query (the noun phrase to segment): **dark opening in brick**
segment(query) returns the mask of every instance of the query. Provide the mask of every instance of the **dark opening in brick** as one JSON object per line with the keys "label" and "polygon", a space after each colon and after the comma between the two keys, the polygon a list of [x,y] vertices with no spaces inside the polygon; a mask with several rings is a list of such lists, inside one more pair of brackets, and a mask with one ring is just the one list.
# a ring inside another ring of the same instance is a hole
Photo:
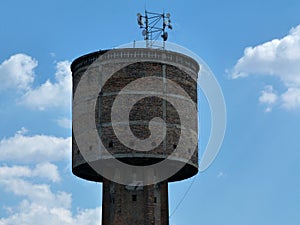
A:
{"label": "dark opening in brick", "polygon": [[137,201],[137,195],[132,195],[132,201]]}
{"label": "dark opening in brick", "polygon": [[109,148],[112,148],[113,146],[113,141],[110,141],[109,144]]}
{"label": "dark opening in brick", "polygon": [[154,197],[154,203],[157,203],[157,197]]}
{"label": "dark opening in brick", "polygon": [[173,144],[173,149],[176,149],[177,147],[177,145],[175,144]]}
{"label": "dark opening in brick", "polygon": [[110,196],[110,201],[113,205],[115,202],[115,201],[114,197]]}

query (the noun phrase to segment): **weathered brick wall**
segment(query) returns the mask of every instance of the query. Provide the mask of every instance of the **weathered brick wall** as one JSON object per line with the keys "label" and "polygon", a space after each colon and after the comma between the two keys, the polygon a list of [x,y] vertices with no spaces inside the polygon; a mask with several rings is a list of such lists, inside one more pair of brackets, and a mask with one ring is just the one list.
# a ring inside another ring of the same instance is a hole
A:
{"label": "weathered brick wall", "polygon": [[[97,125],[100,137],[106,149],[115,157],[122,155],[122,160],[128,158],[131,153],[139,154],[139,151],[135,151],[123,145],[117,138],[111,125],[111,113],[112,105],[119,91],[131,82],[139,78],[155,76],[156,77],[162,77],[164,72],[166,78],[173,81],[185,90],[197,106],[197,84],[195,80],[198,70],[197,64],[190,58],[180,54],[172,52],[150,49],[145,50],[131,49],[122,49],[110,54],[106,51],[93,53],[75,60],[72,65],[73,79],[73,95],[75,92],[78,84],[83,74],[88,68],[97,58],[96,56],[104,53],[107,67],[111,66],[122,65],[123,61],[127,63],[131,60],[135,61],[134,57],[140,57],[142,61],[127,65],[112,75],[105,83],[98,97],[95,109],[95,122]],[[143,152],[143,157],[148,154],[150,158],[157,158],[152,161],[145,158],[144,163],[151,164],[156,162],[171,154],[176,147],[181,133],[180,120],[178,113],[174,107],[169,102],[156,97],[148,97],[136,103],[130,113],[130,129],[137,138],[144,139],[150,136],[148,124],[151,119],[155,117],[159,117],[165,120],[167,127],[166,139],[156,148],[147,152]],[[79,151],[75,140],[73,140],[73,171],[80,176],[81,170],[80,168],[85,162]],[[198,165],[198,151],[196,150],[189,161],[190,166],[197,169]],[[177,159],[188,159],[190,151],[194,150],[188,148],[176,155]],[[186,169],[180,177],[180,179],[192,176],[196,172]],[[91,70],[89,67],[89,76],[99,76],[97,64]],[[124,160],[128,163],[138,165],[143,164],[143,161],[132,158],[132,160]],[[189,112],[186,108],[185,118],[189,120]],[[101,180],[101,176],[96,176],[93,180]],[[92,170],[87,170],[84,174],[93,173]],[[197,133],[197,124],[195,124],[194,133]],[[165,65],[165,71],[163,71],[163,65]],[[119,128],[124,129],[120,124]],[[166,118],[162,118],[165,113]],[[186,141],[195,141],[191,139]],[[88,168],[88,165],[83,168]]]}
{"label": "weathered brick wall", "polygon": [[135,225],[168,225],[168,185],[166,181],[154,185],[150,185],[142,187],[131,187],[118,184],[110,181],[104,180],[103,185],[102,220],[102,225],[122,225],[126,224]]}

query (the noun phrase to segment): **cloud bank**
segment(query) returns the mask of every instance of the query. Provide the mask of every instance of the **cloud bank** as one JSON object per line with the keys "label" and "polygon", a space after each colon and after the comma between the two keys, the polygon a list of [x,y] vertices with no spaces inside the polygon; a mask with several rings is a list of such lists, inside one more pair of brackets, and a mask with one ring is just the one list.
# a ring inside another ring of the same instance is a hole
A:
{"label": "cloud bank", "polygon": [[[29,136],[26,129],[23,128],[13,136],[8,138],[3,138],[0,142],[0,171],[0,190],[9,195],[19,198],[16,205],[10,206],[6,206],[4,201],[0,210],[5,210],[6,215],[0,218],[0,225],[13,225],[17,224],[30,225],[40,225],[41,223],[47,225],[71,225],[75,224],[86,225],[97,225],[101,219],[101,208],[83,209],[78,208],[75,212],[72,209],[72,194],[65,191],[52,191],[54,185],[62,181],[58,166],[52,163],[63,160],[68,162],[71,145],[71,139],[44,135],[37,135]],[[3,165],[3,162],[13,164],[11,165]]]}
{"label": "cloud bank", "polygon": [[12,137],[7,138],[3,138],[0,142],[0,162],[9,161],[15,162],[30,163],[53,162],[58,161],[69,158],[71,146],[71,137],[65,138],[43,135],[38,135],[28,136],[23,130],[18,132]]}
{"label": "cloud bank", "polygon": [[22,178],[44,178],[53,182],[58,182],[62,179],[61,178],[58,171],[58,167],[55,165],[51,163],[46,162],[46,163],[37,164],[34,169],[29,168],[31,167],[25,166],[15,166],[17,165],[11,166],[4,166],[0,167],[0,175],[1,179]]}
{"label": "cloud bank", "polygon": [[36,108],[40,110],[44,110],[50,108],[61,108],[66,110],[70,110],[71,101],[72,85],[72,80],[70,68],[70,61],[64,61],[56,63],[55,83],[48,80],[44,83],[38,87],[29,89],[23,96],[21,99],[21,103],[31,108]]}
{"label": "cloud bank", "polygon": [[[40,184],[32,183],[24,179],[13,176],[7,176],[0,179],[0,185],[9,193],[22,198],[22,200],[17,207],[6,207],[9,215],[5,218],[0,218],[0,225],[13,225],[17,224],[30,225],[41,225],[39,224],[55,225],[59,224],[64,225],[80,224],[81,225],[94,225],[99,224],[101,213],[100,207],[93,209],[78,209],[76,214],[72,214],[71,208],[72,202],[72,194],[61,191],[53,192],[48,184]],[[12,168],[15,170],[19,168]]]}
{"label": "cloud bank", "polygon": [[[67,165],[70,163],[71,143],[71,137],[66,138],[53,135],[35,134],[29,135],[26,129],[22,128],[12,136],[8,137],[1,137],[0,142],[0,192],[1,196],[0,213],[0,225],[14,225],[18,224],[27,225],[38,225],[42,224],[49,225],[71,225],[75,224],[86,225],[96,225],[100,223],[101,219],[101,207],[82,209],[72,205],[72,194],[64,190],[60,190],[64,181],[59,173],[66,173],[62,165]],[[35,82],[38,75],[35,71],[38,65],[38,61],[29,55],[23,54],[16,54],[3,61],[0,65],[0,94],[5,95],[12,94],[17,102],[9,102],[6,104],[15,104],[35,110],[39,110],[43,113],[51,113],[58,119],[51,119],[65,129],[71,129],[70,110],[71,104],[72,82],[69,61],[61,61],[56,63],[54,76],[47,76],[49,79],[39,85]],[[67,185],[74,185],[71,180]],[[18,124],[22,126],[22,122]]]}
{"label": "cloud bank", "polygon": [[35,74],[34,69],[37,67],[38,63],[34,58],[25,54],[18,54],[11,56],[11,57],[0,64],[0,90],[7,89],[11,89],[26,90],[30,89],[35,77]]}
{"label": "cloud bank", "polygon": [[281,81],[285,88],[285,90],[280,92],[275,89],[273,84],[270,84],[264,87],[259,98],[260,102],[266,105],[266,111],[271,111],[273,107],[277,105],[287,110],[292,110],[300,107],[300,24],[296,27],[291,29],[288,35],[280,39],[275,39],[254,47],[248,47],[244,50],[244,54],[237,62],[231,72],[231,77],[234,79],[247,77],[251,75],[264,76],[272,76],[277,78]]}
{"label": "cloud bank", "polygon": [[25,106],[35,109],[42,110],[53,108],[65,110],[70,110],[72,87],[72,78],[70,68],[70,61],[61,61],[56,63],[56,71],[54,75],[54,82],[51,82],[49,79],[34,88],[33,83],[36,77],[35,69],[38,65],[38,61],[30,56],[23,54],[17,54],[4,61],[0,65],[0,91],[11,89],[17,90],[21,95],[19,102]]}

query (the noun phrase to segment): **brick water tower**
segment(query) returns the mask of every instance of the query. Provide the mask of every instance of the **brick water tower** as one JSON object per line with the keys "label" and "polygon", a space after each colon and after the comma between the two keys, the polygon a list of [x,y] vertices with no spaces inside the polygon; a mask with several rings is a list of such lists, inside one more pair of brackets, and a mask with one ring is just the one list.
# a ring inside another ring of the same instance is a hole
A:
{"label": "brick water tower", "polygon": [[[143,47],[121,48],[109,50],[103,50],[84,55],[74,60],[71,66],[73,81],[73,89],[72,170],[75,175],[84,179],[103,183],[102,210],[102,225],[169,225],[168,188],[168,183],[189,178],[198,173],[198,152],[197,103],[197,78],[199,70],[199,64],[192,58],[183,54],[165,49],[164,45],[159,48],[154,47],[151,36],[152,32],[148,24],[151,13],[145,11],[145,16],[138,14],[139,25],[144,29],[143,33],[147,44]],[[153,14],[163,20],[162,37],[165,42],[167,38],[166,27],[171,27],[168,14]]]}

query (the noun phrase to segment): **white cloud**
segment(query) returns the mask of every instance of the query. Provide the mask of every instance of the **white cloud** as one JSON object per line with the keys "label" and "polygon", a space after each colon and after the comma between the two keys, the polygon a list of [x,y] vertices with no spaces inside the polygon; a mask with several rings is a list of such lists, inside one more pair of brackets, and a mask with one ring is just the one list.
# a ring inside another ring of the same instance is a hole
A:
{"label": "white cloud", "polygon": [[33,202],[40,205],[40,206],[55,207],[70,208],[71,206],[71,194],[65,192],[61,192],[53,193],[51,190],[49,185],[45,184],[33,184],[23,179],[16,178],[14,179],[5,179],[5,178],[0,180],[0,184],[3,186],[6,191],[11,192],[15,195],[18,196],[25,197],[25,199],[31,202]]}
{"label": "white cloud", "polygon": [[70,129],[71,129],[72,125],[72,123],[70,119],[66,118],[59,118],[61,119],[57,119],[56,121],[59,126],[63,128]]}
{"label": "white cloud", "polygon": [[300,106],[300,86],[298,87],[290,87],[286,92],[281,95],[282,105],[284,108],[288,109],[292,109],[296,108]]}
{"label": "white cloud", "polygon": [[18,224],[27,225],[71,225],[77,224],[82,225],[99,225],[101,220],[101,208],[99,207],[92,209],[87,209],[77,212],[76,215],[72,215],[72,212],[68,209],[57,207],[52,207],[42,206],[38,204],[31,203],[27,203],[27,205],[17,212],[6,218],[0,219],[0,225],[14,225]]}
{"label": "white cloud", "polygon": [[55,193],[51,191],[50,186],[45,184],[33,184],[27,181],[20,179],[4,179],[6,178],[0,180],[0,185],[4,187],[6,191],[10,192],[17,196],[24,197],[16,208],[9,207],[10,216],[0,219],[0,225],[13,225],[17,224],[30,225],[40,225],[41,223],[44,225],[55,225],[59,224],[64,225],[71,225],[75,224],[86,225],[95,225],[100,223],[101,208],[79,210],[74,216],[71,210],[72,199],[71,194],[59,191]]}
{"label": "white cloud", "polygon": [[32,57],[25,54],[17,54],[4,61],[0,65],[0,90],[11,89],[17,89],[21,94],[20,103],[26,106],[34,109],[43,110],[51,108],[59,108],[65,110],[70,110],[72,87],[72,78],[70,68],[70,61],[61,61],[56,63],[55,81],[51,82],[49,79],[44,83],[39,86],[35,87],[32,85],[36,76],[34,70],[38,64],[37,60],[33,59]]}
{"label": "white cloud", "polygon": [[12,137],[7,138],[3,138],[0,142],[0,161],[26,162],[39,162],[37,163],[46,162],[57,161],[67,159],[71,150],[71,138],[64,138],[52,136],[42,135],[37,135],[31,136],[24,134],[24,130],[23,132],[18,132]]}
{"label": "white cloud", "polygon": [[57,182],[61,180],[58,170],[57,166],[53,164],[46,162],[47,163],[37,164],[35,169],[32,171],[32,175],[35,176],[44,178],[48,178],[49,179],[53,182]]}
{"label": "white cloud", "polygon": [[56,57],[56,53],[52,52],[49,53],[52,58],[55,58]]}
{"label": "white cloud", "polygon": [[265,89],[261,92],[261,96],[259,97],[259,101],[262,103],[270,104],[274,104],[277,101],[278,97],[276,93],[274,93],[274,90],[272,86],[270,85],[265,86]]}
{"label": "white cloud", "polygon": [[240,58],[232,70],[231,77],[235,79],[236,78],[246,77],[250,75],[267,75],[276,77],[286,86],[286,91],[279,93],[276,98],[273,89],[272,92],[264,90],[259,100],[269,105],[278,102],[280,106],[288,110],[294,109],[300,107],[299,93],[300,87],[300,25],[290,30],[289,34],[281,39],[276,39],[254,47],[249,47],[245,49],[243,57]]}
{"label": "white cloud", "polygon": [[32,169],[27,166],[4,166],[0,167],[0,175],[1,179],[9,179],[26,177],[27,178],[35,178],[33,177],[45,178],[53,182],[57,182],[61,180],[58,170],[57,166],[53,164],[49,163],[43,163],[41,164],[37,164],[35,168],[33,169]]}
{"label": "white cloud", "polygon": [[53,83],[49,80],[40,86],[36,88],[28,90],[21,99],[20,103],[32,108],[36,109],[43,110],[50,108],[61,108],[66,110],[70,109],[71,98],[72,88],[72,78],[70,68],[70,62],[68,61],[57,62],[56,68],[57,70],[55,74],[55,82]]}
{"label": "white cloud", "polygon": [[274,92],[273,86],[270,85],[266,85],[268,86],[265,86],[264,90],[261,91],[261,94],[259,98],[259,102],[263,104],[267,105],[265,112],[271,112],[273,107],[276,103],[278,99],[278,95]]}
{"label": "white cloud", "polygon": [[226,176],[226,175],[223,171],[219,171],[218,175],[217,173],[217,178],[219,179],[227,177]]}
{"label": "white cloud", "polygon": [[13,88],[21,90],[28,90],[33,82],[35,76],[34,69],[37,67],[38,63],[36,60],[29,56],[25,54],[17,54],[12,56],[8,59],[4,61],[0,64],[0,90],[3,89]]}
{"label": "white cloud", "polygon": [[89,209],[79,210],[76,216],[73,220],[73,223],[71,224],[91,225],[99,225],[101,220],[101,209],[102,208],[98,207],[94,209]]}
{"label": "white cloud", "polygon": [[[58,183],[61,179],[58,166],[52,163],[58,161],[65,160],[68,165],[71,151],[71,137],[65,138],[47,135],[29,135],[27,129],[23,128],[11,136],[0,139],[0,177],[1,210],[0,225],[14,225],[18,224],[27,225],[71,225],[75,224],[86,225],[96,225],[100,224],[101,208],[83,209],[74,210],[75,206],[72,207],[72,194],[63,190],[57,191],[62,184]],[[70,63],[66,61],[58,62],[56,66],[55,81],[49,80],[37,87],[33,86],[35,75],[34,70],[37,66],[38,62],[30,56],[23,54],[17,54],[0,63],[0,91],[5,91],[5,89],[12,89],[17,90],[16,98],[20,98],[20,103],[32,108],[41,110],[50,108],[70,110],[71,94],[72,89],[71,82]],[[70,120],[62,118],[56,122],[66,127]],[[10,199],[7,206],[5,199]],[[69,183],[66,185],[73,185]]]}

